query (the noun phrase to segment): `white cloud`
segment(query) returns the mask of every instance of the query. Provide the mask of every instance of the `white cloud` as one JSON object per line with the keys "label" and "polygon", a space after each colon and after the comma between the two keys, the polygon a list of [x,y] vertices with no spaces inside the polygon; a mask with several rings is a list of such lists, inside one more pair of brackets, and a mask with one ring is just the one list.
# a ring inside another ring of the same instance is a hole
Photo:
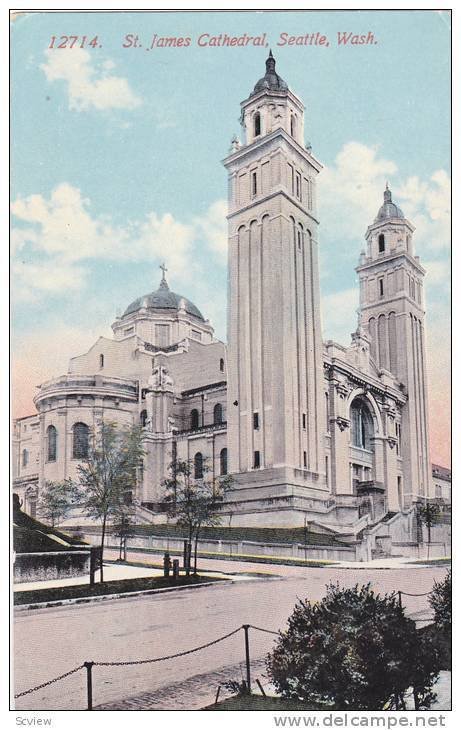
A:
{"label": "white cloud", "polygon": [[144,259],[148,261],[155,257],[159,257],[164,259],[168,267],[174,269],[176,275],[180,277],[193,268],[193,259],[192,255],[194,235],[194,230],[192,225],[182,223],[178,221],[169,213],[159,217],[154,211],[147,216],[147,221],[136,227],[132,232],[134,239],[129,254],[140,260]]}
{"label": "white cloud", "polygon": [[187,222],[178,221],[170,212],[160,215],[152,211],[141,221],[131,222],[125,226],[115,226],[108,217],[91,215],[91,201],[81,195],[81,191],[67,183],[62,183],[53,190],[48,198],[36,194],[15,200],[11,205],[12,214],[21,223],[12,231],[12,241],[16,255],[13,261],[16,298],[30,300],[41,293],[57,294],[68,289],[76,290],[84,286],[89,261],[96,260],[145,262],[150,264],[156,259],[163,259],[179,280],[190,280],[197,269],[198,251],[203,252],[203,242],[224,264],[226,245],[225,205],[222,200],[215,203],[202,215]]}
{"label": "white cloud", "polygon": [[224,200],[218,200],[210,206],[205,215],[195,220],[195,224],[203,238],[206,244],[223,262],[227,261],[228,238],[227,221],[226,217],[228,212],[227,202]]}
{"label": "white cloud", "polygon": [[396,189],[396,194],[401,202],[406,217],[415,225],[418,247],[422,253],[431,254],[449,248],[451,242],[450,233],[451,219],[450,203],[451,185],[450,179],[445,170],[438,170],[431,177],[429,181],[423,181],[416,177],[412,177],[405,181],[402,186]]}
{"label": "white cloud", "polygon": [[115,65],[110,59],[98,64],[86,49],[75,48],[63,50],[46,50],[47,61],[41,67],[50,82],[61,80],[67,84],[69,110],[83,111],[93,108],[98,110],[117,109],[132,109],[142,104],[141,100],[132,90],[126,78],[110,74]]}
{"label": "white cloud", "polygon": [[381,201],[386,178],[394,176],[398,168],[393,161],[378,157],[378,150],[356,142],[346,143],[336,157],[334,165],[325,168],[319,177],[319,193],[322,227],[328,236],[352,238],[363,235],[366,225],[374,219]]}

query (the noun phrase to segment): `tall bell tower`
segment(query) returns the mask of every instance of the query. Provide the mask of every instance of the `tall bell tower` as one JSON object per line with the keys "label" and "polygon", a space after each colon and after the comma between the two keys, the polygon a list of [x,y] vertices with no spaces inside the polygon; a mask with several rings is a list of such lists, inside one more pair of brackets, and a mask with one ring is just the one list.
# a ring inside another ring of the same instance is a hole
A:
{"label": "tall bell tower", "polygon": [[360,308],[361,324],[368,333],[371,343],[371,354],[378,368],[388,370],[403,384],[407,397],[407,402],[403,409],[400,438],[403,475],[403,493],[406,507],[419,498],[431,496],[431,471],[429,449],[424,297],[423,282],[425,271],[414,251],[413,234],[415,229],[392,199],[392,193],[386,184],[383,203],[374,221],[367,229],[366,236],[367,250],[361,254],[359,265],[356,270],[360,279]]}
{"label": "tall bell tower", "polygon": [[241,490],[253,490],[251,498],[264,497],[284,499],[286,494],[324,499],[326,492],[324,451],[325,417],[318,261],[318,221],[316,207],[316,178],[322,167],[304,143],[304,106],[275,70],[276,63],[271,52],[266,62],[266,72],[241,105],[242,143],[234,137],[229,155],[224,162],[229,178],[229,213],[228,412],[229,469]]}

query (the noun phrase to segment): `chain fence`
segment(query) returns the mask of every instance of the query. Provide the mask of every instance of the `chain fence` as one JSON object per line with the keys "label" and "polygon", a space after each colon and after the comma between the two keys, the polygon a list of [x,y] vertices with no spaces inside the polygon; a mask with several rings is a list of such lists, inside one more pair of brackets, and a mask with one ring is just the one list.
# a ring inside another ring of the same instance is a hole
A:
{"label": "chain fence", "polygon": [[[432,591],[421,593],[412,593],[404,591],[398,590],[398,599],[400,608],[403,608],[402,603],[402,596],[415,597],[424,597],[430,595]],[[425,617],[427,618],[411,618],[416,623],[428,623],[432,619]]]}
{"label": "chain fence", "polygon": [[[93,694],[92,673],[93,667],[104,667],[129,666],[151,664],[171,660],[193,654],[208,648],[226,640],[244,630],[245,636],[245,658],[247,682],[249,686],[251,681],[250,672],[249,629],[275,636],[279,636],[280,632],[249,624],[244,624],[222,636],[199,646],[169,655],[147,659],[119,661],[88,661],[60,675],[29,689],[15,694],[13,698],[17,699],[33,693],[62,680],[84,669],[87,674],[87,702],[89,710],[93,709]],[[398,591],[399,604],[402,609],[402,596],[417,597],[423,597],[429,595],[431,591],[423,593],[411,593],[403,591]],[[414,618],[414,622],[429,622],[430,618]]]}
{"label": "chain fence", "polygon": [[19,693],[14,695],[15,700],[16,699],[26,695],[30,694],[46,687],[67,677],[79,671],[84,668],[85,664],[83,664],[61,675],[39,685]]}
{"label": "chain fence", "polygon": [[120,661],[87,661],[75,668],[48,681],[14,695],[14,698],[17,699],[35,692],[63,679],[74,674],[83,669],[86,669],[87,675],[87,692],[88,710],[93,709],[93,694],[92,671],[95,666],[103,667],[122,666],[127,666],[151,664],[183,657],[203,650],[224,641],[243,630],[245,634],[246,664],[247,668],[247,677],[250,678],[250,660],[248,638],[248,631],[250,628],[258,631],[278,636],[278,632],[260,627],[245,624],[218,638],[196,647],[169,655],[148,659]]}

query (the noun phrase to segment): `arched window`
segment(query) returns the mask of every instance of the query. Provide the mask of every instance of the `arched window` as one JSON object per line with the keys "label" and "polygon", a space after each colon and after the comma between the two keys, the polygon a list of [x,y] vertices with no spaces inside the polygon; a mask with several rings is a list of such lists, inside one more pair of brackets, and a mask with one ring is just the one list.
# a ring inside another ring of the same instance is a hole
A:
{"label": "arched window", "polygon": [[140,423],[143,428],[146,427],[147,419],[147,410],[142,410],[140,414]]}
{"label": "arched window", "polygon": [[222,358],[220,358],[220,371],[223,372],[224,372],[224,359]]}
{"label": "arched window", "polygon": [[25,467],[28,465],[29,457],[29,453],[27,449],[24,449],[22,452],[22,466]]}
{"label": "arched window", "polygon": [[56,428],[52,425],[50,425],[47,430],[47,461],[51,462],[56,461],[57,451],[57,432]]}
{"label": "arched window", "polygon": [[227,448],[223,448],[220,453],[220,475],[227,475],[228,471],[227,460]]}
{"label": "arched window", "polygon": [[381,253],[385,251],[385,238],[384,234],[379,234],[378,241],[378,247],[379,253]]}
{"label": "arched window", "polygon": [[371,356],[376,363],[378,360],[378,351],[376,345],[377,333],[376,320],[373,316],[368,323],[368,333],[370,337],[371,343]]}
{"label": "arched window", "polygon": [[100,354],[99,357],[99,367],[101,370],[104,366],[104,354]]}
{"label": "arched window", "polygon": [[198,429],[199,427],[199,413],[197,409],[193,409],[190,414],[190,428],[193,429]]}
{"label": "arched window", "polygon": [[260,135],[261,133],[261,117],[259,112],[257,112],[254,116],[254,136],[256,137]]}
{"label": "arched window", "polygon": [[301,224],[300,223],[297,229],[297,241],[298,249],[302,251],[302,249],[304,234],[303,228]]}
{"label": "arched window", "polygon": [[76,423],[73,428],[73,459],[83,459],[88,456],[89,436],[89,429],[87,425],[83,423]]}
{"label": "arched window", "polygon": [[214,417],[214,424],[219,424],[223,422],[223,409],[221,404],[217,403],[214,407],[213,415]]}
{"label": "arched window", "polygon": [[386,317],[383,313],[378,317],[377,324],[378,352],[379,358],[379,363],[380,367],[387,369],[389,368],[388,360],[387,353],[388,355],[387,326],[387,322]]}
{"label": "arched window", "polygon": [[197,452],[194,457],[194,477],[195,479],[199,479],[203,478],[203,457],[201,452]]}
{"label": "arched window", "polygon": [[290,122],[290,130],[291,136],[295,137],[296,127],[296,121],[294,115],[291,115]]}
{"label": "arched window", "polygon": [[351,429],[352,445],[358,448],[369,450],[372,448],[371,440],[373,433],[373,421],[369,410],[361,398],[355,398],[351,405]]}

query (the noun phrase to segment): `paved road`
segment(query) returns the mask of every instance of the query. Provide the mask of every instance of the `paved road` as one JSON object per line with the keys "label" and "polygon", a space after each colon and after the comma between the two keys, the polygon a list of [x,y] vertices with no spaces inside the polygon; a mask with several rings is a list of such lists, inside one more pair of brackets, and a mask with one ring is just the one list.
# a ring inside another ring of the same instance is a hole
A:
{"label": "paved road", "polygon": [[[124,661],[164,656],[200,645],[220,636],[246,622],[276,631],[283,627],[298,597],[322,598],[327,582],[333,581],[345,586],[370,581],[380,593],[399,589],[413,593],[431,590],[434,581],[445,575],[446,567],[429,567],[425,569],[369,570],[276,566],[280,579],[273,576],[265,580],[221,584],[192,590],[49,609],[18,612],[15,618],[15,692],[20,692],[65,672],[86,661]],[[243,632],[196,654],[160,663],[122,667],[94,667],[94,705],[114,702],[160,690],[165,696],[165,687],[191,680],[199,675],[207,675],[230,666],[243,667],[244,653]],[[17,709],[85,709],[85,675],[83,670],[68,678],[17,700]],[[274,637],[268,634],[251,632],[251,657],[259,661],[272,645]],[[408,598],[408,614],[426,611],[426,598]],[[247,571],[271,570],[274,566],[247,564],[243,565]],[[230,570],[242,569],[242,563],[228,563]]]}

